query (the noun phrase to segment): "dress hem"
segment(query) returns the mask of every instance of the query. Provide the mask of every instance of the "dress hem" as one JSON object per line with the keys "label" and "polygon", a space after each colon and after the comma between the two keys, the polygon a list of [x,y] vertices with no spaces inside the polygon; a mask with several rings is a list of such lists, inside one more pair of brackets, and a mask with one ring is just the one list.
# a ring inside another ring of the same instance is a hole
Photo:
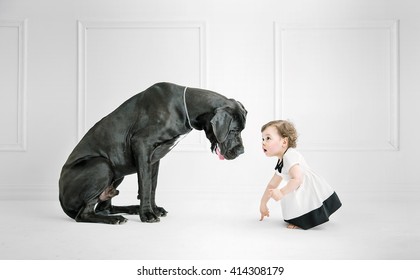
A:
{"label": "dress hem", "polygon": [[309,212],[303,215],[296,218],[285,220],[284,221],[299,227],[305,230],[309,229],[329,221],[329,216],[332,214],[343,205],[335,192],[326,199],[320,207]]}

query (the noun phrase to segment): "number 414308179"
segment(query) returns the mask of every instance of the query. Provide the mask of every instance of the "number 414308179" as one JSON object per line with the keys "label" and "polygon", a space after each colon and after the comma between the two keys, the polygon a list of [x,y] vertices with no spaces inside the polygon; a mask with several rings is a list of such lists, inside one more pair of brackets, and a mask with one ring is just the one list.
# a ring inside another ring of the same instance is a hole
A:
{"label": "number 414308179", "polygon": [[284,267],[254,267],[248,266],[250,267],[233,267],[230,271],[231,274],[240,276],[241,275],[251,275],[249,276],[256,275],[282,275],[284,271]]}

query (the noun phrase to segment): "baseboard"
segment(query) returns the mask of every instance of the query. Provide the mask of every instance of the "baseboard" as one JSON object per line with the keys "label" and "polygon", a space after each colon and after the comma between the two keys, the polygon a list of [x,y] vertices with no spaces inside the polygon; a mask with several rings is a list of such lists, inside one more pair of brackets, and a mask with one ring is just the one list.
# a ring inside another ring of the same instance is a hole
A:
{"label": "baseboard", "polygon": [[58,200],[58,185],[0,185],[0,201],[5,200],[37,200],[41,201],[46,200]]}
{"label": "baseboard", "polygon": [[[339,196],[350,195],[364,195],[371,196],[375,195],[379,198],[393,196],[398,197],[402,195],[420,196],[420,190],[419,185],[409,184],[404,184],[396,185],[390,184],[386,185],[380,184],[371,184],[369,185],[356,184],[352,185],[345,185],[337,186],[335,189]],[[0,201],[18,200],[51,201],[58,201],[58,185],[48,185],[34,184],[32,185],[0,185]],[[258,197],[264,190],[265,186],[222,186],[204,187],[196,186],[192,187],[158,186],[158,192],[160,196],[170,196],[186,192],[191,193],[197,193],[205,195],[216,194],[229,194],[234,193],[237,195],[241,193],[245,195],[254,195]],[[123,186],[120,190],[120,197],[129,200],[135,200],[137,195],[137,190],[129,188],[128,189]]]}

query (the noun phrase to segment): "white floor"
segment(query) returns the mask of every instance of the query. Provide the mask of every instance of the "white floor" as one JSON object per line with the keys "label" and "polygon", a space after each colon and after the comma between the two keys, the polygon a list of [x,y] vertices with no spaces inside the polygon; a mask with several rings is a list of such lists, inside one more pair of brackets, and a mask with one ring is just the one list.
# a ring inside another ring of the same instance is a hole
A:
{"label": "white floor", "polygon": [[153,224],[140,223],[138,216],[126,216],[130,221],[123,225],[86,224],[74,222],[63,213],[57,201],[0,201],[0,210],[3,214],[0,230],[0,259],[7,260],[95,259],[126,260],[183,260],[187,259],[210,260],[257,260],[267,259],[300,260],[319,259],[323,260],[386,259],[420,259],[420,193],[379,194],[363,195],[338,193],[344,206],[336,212],[328,223],[308,231],[287,229],[281,217],[281,209],[278,204],[270,203],[271,217],[260,223],[259,218],[259,194],[247,193],[239,195],[233,192],[215,194],[210,192],[192,193],[173,193],[160,194],[161,205],[171,213],[159,223]]}

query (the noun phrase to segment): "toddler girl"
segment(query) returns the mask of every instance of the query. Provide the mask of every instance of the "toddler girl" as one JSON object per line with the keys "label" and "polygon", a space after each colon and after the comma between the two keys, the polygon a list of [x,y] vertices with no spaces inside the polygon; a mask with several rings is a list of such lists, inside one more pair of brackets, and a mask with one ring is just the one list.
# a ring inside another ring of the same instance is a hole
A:
{"label": "toddler girl", "polygon": [[[292,123],[282,120],[268,122],[262,128],[262,148],[267,157],[277,157],[278,161],[275,168],[276,172],[270,181],[262,197],[260,207],[261,216],[260,221],[269,216],[269,210],[266,203],[272,198],[277,201],[281,200],[282,211],[284,220],[289,224],[287,228],[296,228],[309,229],[328,221],[331,214],[341,207],[341,203],[336,193],[324,179],[318,175],[309,167],[300,153],[296,149],[297,133]],[[283,179],[287,182],[283,188],[279,189],[278,187]]]}

